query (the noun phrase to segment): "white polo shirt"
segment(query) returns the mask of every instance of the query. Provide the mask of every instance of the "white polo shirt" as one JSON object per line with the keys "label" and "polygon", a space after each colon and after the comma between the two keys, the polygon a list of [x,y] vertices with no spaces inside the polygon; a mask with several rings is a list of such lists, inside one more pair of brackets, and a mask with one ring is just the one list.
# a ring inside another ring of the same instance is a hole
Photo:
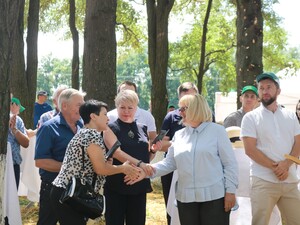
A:
{"label": "white polo shirt", "polygon": [[[274,113],[261,105],[261,106],[252,111],[247,113],[243,118],[241,126],[241,137],[251,137],[257,139],[256,147],[268,157],[276,162],[284,160],[284,154],[288,154],[291,152],[294,142],[294,137],[300,134],[300,126],[295,114],[295,113],[288,110],[280,106],[277,109]],[[252,160],[251,161],[251,166],[250,175],[275,183],[281,183],[272,170],[261,165]],[[289,175],[287,179],[281,182],[286,183],[293,183],[298,181],[296,169],[296,165],[294,163],[289,169]]]}
{"label": "white polo shirt", "polygon": [[[152,132],[152,131],[156,132],[156,129],[155,120],[153,116],[150,112],[145,110],[138,107],[137,106],[137,110],[135,114],[135,120],[138,122],[147,126],[147,130],[148,132]],[[117,109],[112,109],[114,110],[109,111],[107,115],[108,115],[109,119],[109,123],[112,123],[118,119],[118,116]]]}

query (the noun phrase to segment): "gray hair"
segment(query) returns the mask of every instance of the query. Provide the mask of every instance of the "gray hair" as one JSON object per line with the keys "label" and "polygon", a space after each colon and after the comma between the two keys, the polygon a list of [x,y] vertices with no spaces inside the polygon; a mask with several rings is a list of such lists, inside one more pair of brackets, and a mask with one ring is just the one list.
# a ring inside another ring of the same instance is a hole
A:
{"label": "gray hair", "polygon": [[58,101],[58,107],[60,112],[62,109],[62,103],[70,101],[70,99],[74,96],[78,96],[85,97],[86,93],[72,88],[68,88],[68,89],[63,90],[59,96]]}
{"label": "gray hair", "polygon": [[58,100],[58,98],[62,91],[69,88],[67,85],[59,85],[55,90],[52,97],[53,101],[55,99],[57,102]]}

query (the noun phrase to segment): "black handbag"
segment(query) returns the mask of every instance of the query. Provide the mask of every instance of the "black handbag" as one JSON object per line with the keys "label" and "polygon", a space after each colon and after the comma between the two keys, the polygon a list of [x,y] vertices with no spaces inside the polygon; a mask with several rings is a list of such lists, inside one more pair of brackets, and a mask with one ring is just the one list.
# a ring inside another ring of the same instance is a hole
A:
{"label": "black handbag", "polygon": [[[83,182],[83,177],[81,178],[72,177],[67,187],[63,192],[60,198],[60,203],[68,205],[76,211],[84,216],[88,218],[94,219],[101,216],[105,214],[105,196],[99,193],[95,193],[94,188],[97,176],[94,172],[93,182],[91,186],[88,182]],[[82,161],[83,165],[81,170],[84,171],[84,150],[82,146]]]}

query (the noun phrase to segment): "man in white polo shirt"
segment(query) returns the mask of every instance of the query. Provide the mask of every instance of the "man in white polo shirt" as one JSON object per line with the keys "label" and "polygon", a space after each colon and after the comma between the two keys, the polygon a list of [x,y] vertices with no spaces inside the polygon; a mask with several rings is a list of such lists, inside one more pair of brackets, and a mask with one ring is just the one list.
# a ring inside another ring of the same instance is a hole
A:
{"label": "man in white polo shirt", "polygon": [[[156,129],[155,120],[153,116],[149,111],[142,109],[138,107],[136,112],[135,115],[135,120],[138,122],[147,126],[148,133],[150,141],[151,141],[155,138],[156,134]],[[118,93],[123,90],[132,90],[136,92],[137,94],[137,88],[136,84],[130,81],[124,81],[118,86],[117,93]],[[119,118],[118,117],[117,109],[112,109],[114,110],[109,111],[107,115],[108,115],[109,119],[109,123],[112,123]]]}
{"label": "man in white polo shirt", "polygon": [[294,112],[289,111],[278,104],[276,100],[281,91],[278,77],[273,72],[259,74],[256,79],[258,86],[259,97],[261,101],[261,106],[246,114],[243,118],[241,128],[241,135],[244,145],[246,153],[251,159],[251,193],[250,193],[252,209],[252,225],[264,225],[268,224],[272,210],[276,204],[281,212],[281,216],[285,224],[292,225],[299,225],[300,221],[300,215],[299,211],[300,201],[300,193],[297,186],[298,180],[296,170],[296,166],[292,161],[285,159],[284,155],[287,154],[297,157],[300,155],[300,127]]}

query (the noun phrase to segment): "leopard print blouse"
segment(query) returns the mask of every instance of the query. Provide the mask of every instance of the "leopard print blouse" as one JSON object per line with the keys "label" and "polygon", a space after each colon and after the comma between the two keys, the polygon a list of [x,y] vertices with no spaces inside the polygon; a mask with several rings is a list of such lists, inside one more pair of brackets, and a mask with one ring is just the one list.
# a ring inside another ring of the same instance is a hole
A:
{"label": "leopard print blouse", "polygon": [[[80,178],[82,177],[85,182],[92,184],[94,173],[93,169],[92,164],[87,154],[87,149],[91,143],[96,144],[100,146],[103,150],[103,154],[105,154],[105,148],[101,134],[101,133],[94,129],[90,129],[82,128],[72,139],[69,143],[67,148],[60,172],[56,178],[53,182],[53,185],[59,187],[66,188],[73,175],[74,176]],[[98,192],[105,183],[105,176],[97,176],[95,187],[95,191]],[[82,146],[84,149],[84,171],[82,168]]]}

